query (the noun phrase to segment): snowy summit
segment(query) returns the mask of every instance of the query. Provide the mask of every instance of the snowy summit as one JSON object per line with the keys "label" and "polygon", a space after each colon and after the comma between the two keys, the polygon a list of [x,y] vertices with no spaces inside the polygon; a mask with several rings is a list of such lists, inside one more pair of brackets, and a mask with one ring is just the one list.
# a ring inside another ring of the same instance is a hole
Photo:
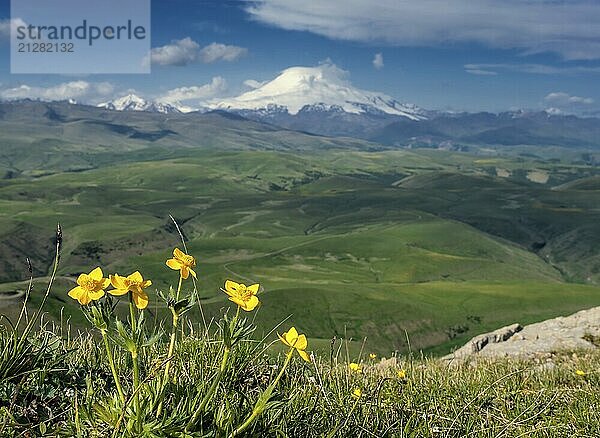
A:
{"label": "snowy summit", "polygon": [[286,111],[291,115],[295,115],[302,111],[343,111],[347,113],[358,114],[366,113],[395,115],[409,118],[413,120],[420,120],[425,118],[424,111],[414,105],[401,103],[391,97],[381,93],[362,90],[355,87],[347,80],[347,72],[330,63],[323,63],[315,67],[292,67],[283,71],[274,80],[261,84],[256,83],[257,87],[236,97],[220,100],[213,100],[207,105],[213,109],[228,110],[261,111]]}
{"label": "snowy summit", "polygon": [[161,102],[157,101],[147,100],[134,94],[130,94],[108,102],[98,104],[97,107],[104,108],[111,110],[122,111],[134,111],[157,112],[166,114],[188,112],[192,109],[172,103]]}

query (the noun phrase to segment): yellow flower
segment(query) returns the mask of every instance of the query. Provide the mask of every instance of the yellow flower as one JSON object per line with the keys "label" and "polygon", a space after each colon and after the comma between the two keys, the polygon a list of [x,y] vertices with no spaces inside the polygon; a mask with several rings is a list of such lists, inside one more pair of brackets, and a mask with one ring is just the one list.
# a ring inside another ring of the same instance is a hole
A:
{"label": "yellow flower", "polygon": [[355,388],[352,393],[352,397],[356,399],[359,399],[362,395],[362,390],[359,388]]}
{"label": "yellow flower", "polygon": [[377,355],[375,353],[371,353],[369,356],[370,359],[372,360],[376,359]]}
{"label": "yellow flower", "polygon": [[120,276],[117,274],[110,276],[110,282],[115,289],[108,291],[111,295],[119,296],[131,292],[133,301],[138,309],[145,309],[147,306],[149,301],[148,296],[143,290],[148,287],[153,283],[149,280],[144,280],[140,272],[137,271],[127,277]]}
{"label": "yellow flower", "polygon": [[248,286],[244,284],[240,284],[230,280],[225,281],[225,289],[221,289],[229,296],[229,300],[236,304],[246,311],[251,311],[260,303],[256,295],[259,289],[259,284],[255,284]]}
{"label": "yellow flower", "polygon": [[295,327],[291,327],[289,331],[282,335],[284,336],[278,335],[281,342],[290,347],[295,349],[299,354],[306,362],[310,362],[310,358],[306,351],[307,345],[307,340],[304,334],[299,335]]}
{"label": "yellow flower", "polygon": [[78,286],[70,290],[67,294],[72,298],[78,300],[81,305],[87,305],[90,301],[99,299],[105,295],[104,289],[110,285],[110,280],[106,278],[103,278],[103,273],[100,267],[97,267],[88,274],[81,273],[77,280]]}
{"label": "yellow flower", "polygon": [[403,369],[399,369],[397,373],[399,379],[405,379],[406,377],[406,371]]}
{"label": "yellow flower", "polygon": [[584,371],[580,370],[576,370],[576,375],[580,376],[584,376],[587,374]]}
{"label": "yellow flower", "polygon": [[354,372],[359,373],[363,372],[361,366],[357,363],[350,363],[349,365],[349,369]]}
{"label": "yellow flower", "polygon": [[186,254],[177,248],[175,248],[173,252],[173,258],[166,261],[166,265],[174,270],[179,270],[180,274],[183,279],[188,279],[190,272],[195,279],[196,277],[196,272],[192,269],[196,266],[196,262],[193,256]]}

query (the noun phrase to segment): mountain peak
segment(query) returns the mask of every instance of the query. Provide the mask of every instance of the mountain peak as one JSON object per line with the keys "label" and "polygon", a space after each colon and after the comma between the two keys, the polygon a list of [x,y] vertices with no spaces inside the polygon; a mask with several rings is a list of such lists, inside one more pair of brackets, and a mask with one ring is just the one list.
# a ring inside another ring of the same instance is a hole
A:
{"label": "mountain peak", "polygon": [[289,114],[294,115],[314,107],[321,111],[325,110],[342,111],[354,114],[369,113],[402,116],[415,120],[419,120],[425,118],[423,111],[414,105],[403,104],[385,94],[358,89],[352,85],[348,79],[348,73],[328,61],[314,67],[304,67],[298,66],[285,69],[274,79],[236,97],[219,101],[215,100],[209,102],[209,106],[214,109],[237,110],[254,110],[263,112],[269,108],[286,109]]}
{"label": "mountain peak", "polygon": [[164,102],[147,100],[132,93],[113,100],[99,104],[96,106],[106,109],[120,111],[140,111],[162,113],[166,114],[175,113],[188,112],[193,109],[186,107],[176,105],[178,104]]}

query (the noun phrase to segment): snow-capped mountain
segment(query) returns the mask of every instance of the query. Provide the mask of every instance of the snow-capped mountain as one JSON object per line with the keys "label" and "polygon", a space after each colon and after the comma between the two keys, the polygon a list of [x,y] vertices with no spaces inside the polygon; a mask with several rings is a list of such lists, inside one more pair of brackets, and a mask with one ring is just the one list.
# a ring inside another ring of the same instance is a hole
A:
{"label": "snow-capped mountain", "polygon": [[303,112],[332,112],[352,114],[365,114],[404,117],[413,120],[426,120],[426,113],[415,105],[402,103],[385,94],[356,88],[347,80],[347,73],[331,63],[323,63],[315,67],[292,67],[285,70],[274,79],[236,97],[222,100],[213,100],[208,103],[209,108],[239,112],[245,114],[251,111],[263,116],[286,113],[293,116]]}
{"label": "snow-capped mountain", "polygon": [[98,104],[97,107],[104,108],[111,110],[122,111],[137,111],[154,112],[167,114],[176,113],[184,113],[194,111],[194,109],[177,103],[170,103],[144,99],[134,94],[129,94],[127,95],[108,102]]}

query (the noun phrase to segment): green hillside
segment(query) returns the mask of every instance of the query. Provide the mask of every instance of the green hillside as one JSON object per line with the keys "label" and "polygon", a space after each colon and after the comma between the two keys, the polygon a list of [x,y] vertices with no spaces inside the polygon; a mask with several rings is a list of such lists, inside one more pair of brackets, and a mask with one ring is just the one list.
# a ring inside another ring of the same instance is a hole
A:
{"label": "green hillside", "polygon": [[[1,123],[12,129],[0,143],[4,165],[15,172],[0,182],[0,289],[8,294],[20,291],[27,274],[26,256],[31,259],[35,277],[45,277],[51,264],[53,231],[58,221],[63,227],[64,245],[58,281],[47,309],[56,319],[65,305],[65,315],[74,315],[75,303],[65,295],[76,275],[100,265],[107,272],[129,273],[139,268],[160,289],[166,289],[173,276],[163,262],[180,242],[169,213],[181,224],[189,249],[198,258],[199,288],[207,318],[228,304],[218,289],[226,278],[259,283],[275,312],[258,312],[258,326],[270,329],[285,314],[325,349],[333,336],[351,337],[359,344],[365,336],[372,351],[407,350],[407,335],[413,348],[442,353],[477,333],[516,321],[526,323],[600,304],[600,259],[597,251],[600,232],[600,193],[596,188],[599,168],[554,158],[474,155],[428,150],[388,150],[366,142],[310,136],[215,114],[166,121],[165,116],[115,113],[82,108],[92,114],[66,114],[35,126],[30,136],[19,130],[21,141],[31,144],[35,136],[54,136],[54,141],[39,139],[40,149],[59,151],[47,160],[35,148],[11,162],[19,125],[28,121],[24,114],[4,113]],[[160,128],[173,131],[161,139],[141,140],[132,130],[153,132]],[[18,300],[0,300],[0,311],[11,312]],[[73,157],[88,164],[72,172],[74,164]],[[100,131],[79,126],[84,121],[97,127]],[[71,142],[79,135],[81,143],[76,149]]]}

